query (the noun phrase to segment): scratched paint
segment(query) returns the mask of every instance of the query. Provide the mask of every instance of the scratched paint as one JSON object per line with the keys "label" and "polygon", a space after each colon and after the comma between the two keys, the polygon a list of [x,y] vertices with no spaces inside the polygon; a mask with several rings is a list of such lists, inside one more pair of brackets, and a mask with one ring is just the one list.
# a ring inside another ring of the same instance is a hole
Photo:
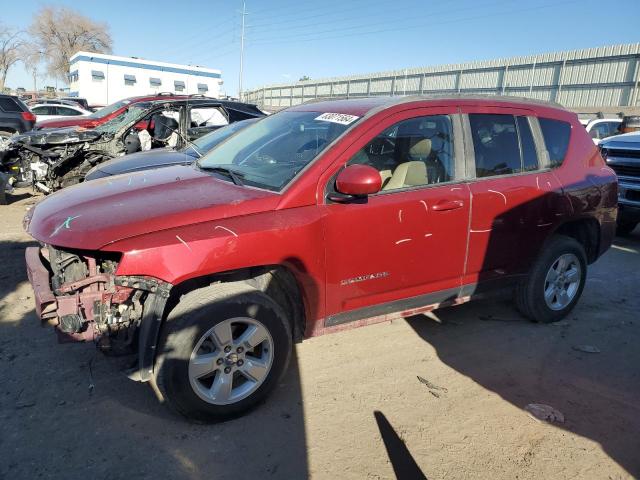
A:
{"label": "scratched paint", "polygon": [[399,210],[398,214],[399,222],[402,223],[402,212],[404,211],[400,210]]}
{"label": "scratched paint", "polygon": [[398,245],[404,243],[409,242],[412,240],[410,239],[403,239],[396,241],[395,244]]}
{"label": "scratched paint", "polygon": [[506,196],[503,193],[493,190],[490,189],[487,191],[501,196],[503,200],[505,205],[507,204],[507,200]]}
{"label": "scratched paint", "polygon": [[191,247],[179,236],[177,234],[176,237],[189,251],[192,251]]}
{"label": "scratched paint", "polygon": [[235,237],[238,237],[237,233],[230,229],[223,226],[218,225],[213,229],[215,230],[219,229],[227,231],[229,233]]}
{"label": "scratched paint", "polygon": [[471,229],[470,232],[473,233],[484,233],[489,232],[493,229],[487,229],[477,230]]}
{"label": "scratched paint", "polygon": [[426,237],[430,237],[434,234],[430,233],[427,233],[423,236]]}
{"label": "scratched paint", "polygon": [[427,203],[423,200],[420,200],[420,202],[424,207],[426,212],[428,212],[428,207]]}
{"label": "scratched paint", "polygon": [[57,226],[51,234],[50,237],[53,237],[58,234],[60,230],[65,229],[71,229],[71,222],[75,219],[80,217],[82,215],[79,215],[75,216],[70,216],[65,220],[58,226]]}

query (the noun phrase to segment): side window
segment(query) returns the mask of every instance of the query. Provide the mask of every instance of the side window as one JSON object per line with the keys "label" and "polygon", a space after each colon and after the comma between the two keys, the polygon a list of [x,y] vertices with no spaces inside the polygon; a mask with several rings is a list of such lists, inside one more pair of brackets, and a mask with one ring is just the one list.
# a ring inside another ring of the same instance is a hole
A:
{"label": "side window", "polygon": [[36,107],[35,106],[32,110],[33,113],[37,115],[57,115],[55,107],[48,106],[44,105]]}
{"label": "side window", "polygon": [[517,121],[522,157],[522,171],[536,171],[539,167],[537,153],[528,118],[523,116],[517,117]]}
{"label": "side window", "polygon": [[511,174],[520,172],[522,168],[519,140],[514,116],[498,114],[470,114],[469,119],[473,144],[475,153],[476,177],[480,178],[497,175]]}
{"label": "side window", "polygon": [[610,136],[610,132],[609,123],[605,122],[601,122],[603,123],[598,123],[593,126],[590,133],[592,138],[598,139],[602,139]]}
{"label": "side window", "polygon": [[197,107],[190,109],[190,113],[189,122],[190,120],[189,128],[220,126],[228,125],[228,120],[218,107]]}
{"label": "side window", "polygon": [[608,136],[613,136],[618,134],[619,133],[618,128],[620,126],[620,122],[607,122],[608,126],[609,124],[609,129]]}
{"label": "side window", "polygon": [[569,143],[571,131],[571,125],[567,122],[539,117],[539,121],[543,136],[546,148],[549,153],[550,161],[552,167],[557,167],[561,165],[564,160]]}
{"label": "side window", "polygon": [[22,111],[19,105],[11,98],[3,97],[4,98],[0,98],[0,108],[5,112],[11,112],[15,113],[20,112]]}
{"label": "side window", "polygon": [[414,118],[402,121],[388,128],[377,136],[349,160],[348,165],[357,164],[365,164],[376,168],[380,173],[383,184],[382,190],[386,191],[447,182],[454,179],[454,161],[453,130],[451,118],[447,115],[435,115]]}
{"label": "side window", "polygon": [[70,108],[64,107],[57,107],[58,113],[58,115],[73,116],[81,115],[81,112],[78,111]]}

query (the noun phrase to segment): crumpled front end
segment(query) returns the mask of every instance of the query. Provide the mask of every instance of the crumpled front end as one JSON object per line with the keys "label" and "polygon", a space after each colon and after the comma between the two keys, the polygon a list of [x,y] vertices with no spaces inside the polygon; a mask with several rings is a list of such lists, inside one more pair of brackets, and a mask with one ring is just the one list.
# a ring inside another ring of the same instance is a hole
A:
{"label": "crumpled front end", "polygon": [[152,278],[121,276],[115,274],[119,258],[117,254],[64,250],[49,246],[27,248],[25,253],[29,280],[34,290],[35,309],[42,321],[54,326],[60,341],[95,341],[102,350],[114,353],[127,353],[135,351],[134,337],[143,317],[144,303],[150,295],[168,298],[170,285]]}

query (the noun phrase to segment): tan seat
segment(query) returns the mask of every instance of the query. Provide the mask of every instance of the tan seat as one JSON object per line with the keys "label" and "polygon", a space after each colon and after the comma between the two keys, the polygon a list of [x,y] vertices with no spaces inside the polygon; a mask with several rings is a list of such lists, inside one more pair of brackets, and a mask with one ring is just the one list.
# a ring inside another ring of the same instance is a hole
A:
{"label": "tan seat", "polygon": [[424,160],[430,156],[432,149],[432,143],[430,139],[424,138],[415,143],[409,150],[409,156],[411,160]]}
{"label": "tan seat", "polygon": [[[376,167],[372,163],[367,153],[362,149],[360,149],[349,162],[349,165],[357,164],[370,165]],[[393,176],[391,170],[383,170],[379,171],[381,178],[382,185],[384,185],[387,180]]]}
{"label": "tan seat", "polygon": [[422,161],[409,161],[401,164],[396,167],[391,178],[382,190],[389,190],[429,184],[428,183],[426,164]]}

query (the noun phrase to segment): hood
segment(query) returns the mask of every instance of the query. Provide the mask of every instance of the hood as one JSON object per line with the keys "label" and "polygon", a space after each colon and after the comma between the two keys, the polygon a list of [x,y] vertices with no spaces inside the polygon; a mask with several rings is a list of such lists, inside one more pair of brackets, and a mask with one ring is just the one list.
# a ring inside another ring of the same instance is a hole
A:
{"label": "hood", "polygon": [[93,141],[99,138],[102,134],[98,131],[85,129],[81,127],[70,127],[64,128],[39,130],[26,132],[19,135],[15,135],[11,138],[14,143],[20,143],[33,145],[58,144],[63,144],[87,142]]}
{"label": "hood", "polygon": [[612,148],[627,148],[631,146],[631,144],[636,144],[639,149],[640,147],[640,132],[632,132],[630,133],[622,134],[607,138],[601,141],[600,144],[601,147]]}
{"label": "hood", "polygon": [[191,166],[174,166],[155,170],[149,170],[100,179],[60,190],[41,201],[26,216],[25,223],[26,231],[39,241],[61,247],[89,250],[97,250],[110,243],[144,234],[177,227],[275,209],[280,198],[278,194],[253,188],[237,185]]}
{"label": "hood", "polygon": [[[158,149],[135,153],[113,159],[99,164],[96,168],[99,177],[110,176],[137,171],[175,165],[182,165],[194,163],[195,158],[184,153],[169,149]],[[92,180],[91,174],[88,174],[86,180]]]}

